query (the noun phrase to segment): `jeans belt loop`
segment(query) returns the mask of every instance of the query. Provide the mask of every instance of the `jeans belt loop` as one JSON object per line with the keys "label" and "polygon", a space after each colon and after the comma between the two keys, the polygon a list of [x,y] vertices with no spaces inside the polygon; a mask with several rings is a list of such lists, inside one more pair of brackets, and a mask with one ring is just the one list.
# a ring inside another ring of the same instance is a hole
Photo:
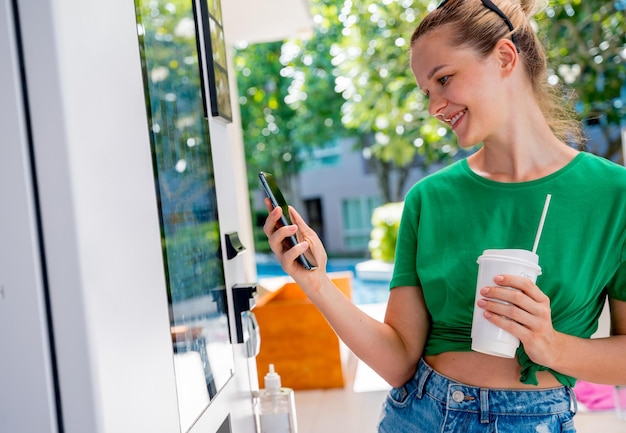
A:
{"label": "jeans belt loop", "polygon": [[480,416],[480,420],[481,424],[485,424],[489,423],[489,399],[488,395],[489,391],[487,388],[480,388],[480,409],[481,413]]}
{"label": "jeans belt loop", "polygon": [[[433,372],[432,368],[431,368],[421,361],[419,366],[418,364],[417,379],[417,386],[416,395],[418,398],[422,398],[426,383],[428,379]],[[424,370],[421,374],[420,370]],[[419,368],[421,364],[422,368]]]}
{"label": "jeans belt loop", "polygon": [[568,392],[570,400],[570,409],[574,415],[575,414],[579,411],[578,410],[577,399],[575,394],[573,388],[568,386],[566,388]]}

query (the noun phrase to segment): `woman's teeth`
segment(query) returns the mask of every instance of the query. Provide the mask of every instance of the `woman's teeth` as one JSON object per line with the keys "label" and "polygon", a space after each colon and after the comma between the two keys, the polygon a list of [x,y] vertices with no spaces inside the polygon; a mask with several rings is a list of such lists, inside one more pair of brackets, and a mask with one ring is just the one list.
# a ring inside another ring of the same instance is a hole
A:
{"label": "woman's teeth", "polygon": [[467,109],[464,110],[456,114],[453,118],[449,119],[450,124],[453,126],[454,126],[457,121],[467,112]]}

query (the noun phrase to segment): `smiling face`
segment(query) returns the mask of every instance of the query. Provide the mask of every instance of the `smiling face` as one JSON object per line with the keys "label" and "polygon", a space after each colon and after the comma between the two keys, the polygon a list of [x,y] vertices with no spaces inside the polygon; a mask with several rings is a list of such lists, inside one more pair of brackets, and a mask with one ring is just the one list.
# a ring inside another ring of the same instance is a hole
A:
{"label": "smiling face", "polygon": [[446,28],[442,27],[427,33],[414,42],[411,52],[411,66],[418,85],[429,100],[429,113],[451,127],[457,136],[461,147],[470,147],[483,141],[503,127],[506,110],[502,77],[497,54],[481,58],[473,49],[452,46],[446,34]]}

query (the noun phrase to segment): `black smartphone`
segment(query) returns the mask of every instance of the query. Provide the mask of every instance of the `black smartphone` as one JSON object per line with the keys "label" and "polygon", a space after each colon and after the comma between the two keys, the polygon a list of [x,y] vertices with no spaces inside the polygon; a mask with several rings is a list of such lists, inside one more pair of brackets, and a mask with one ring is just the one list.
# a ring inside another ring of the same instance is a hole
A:
{"label": "black smartphone", "polygon": [[[288,205],[274,177],[271,173],[264,172],[260,171],[259,174],[259,178],[268,198],[269,198],[273,207],[282,207],[282,214],[280,222],[283,226],[292,225],[289,213]],[[310,270],[316,269],[316,265],[310,262],[304,255],[300,255],[297,260],[305,269]],[[287,248],[295,246],[298,242],[296,237],[293,235],[286,239],[288,243]]]}

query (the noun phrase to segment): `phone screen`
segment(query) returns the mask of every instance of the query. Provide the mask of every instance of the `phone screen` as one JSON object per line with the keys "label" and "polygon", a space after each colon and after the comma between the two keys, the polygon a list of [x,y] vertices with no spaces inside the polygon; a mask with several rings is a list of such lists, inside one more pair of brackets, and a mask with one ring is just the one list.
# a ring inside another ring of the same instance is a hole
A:
{"label": "phone screen", "polygon": [[259,177],[267,195],[271,202],[273,207],[282,207],[282,215],[281,222],[285,225],[291,225],[292,223],[289,214],[288,205],[274,177],[271,173],[264,172],[260,172]]}
{"label": "phone screen", "polygon": [[[281,207],[282,210],[281,223],[284,226],[292,224],[289,214],[289,210],[288,205],[274,177],[271,173],[263,172],[259,172],[259,178],[267,196],[270,200],[273,207]],[[309,261],[304,255],[299,255],[298,260],[306,269],[311,270],[315,269],[317,267]],[[287,239],[289,243],[288,248],[295,246],[298,242],[296,236],[291,236]]]}

